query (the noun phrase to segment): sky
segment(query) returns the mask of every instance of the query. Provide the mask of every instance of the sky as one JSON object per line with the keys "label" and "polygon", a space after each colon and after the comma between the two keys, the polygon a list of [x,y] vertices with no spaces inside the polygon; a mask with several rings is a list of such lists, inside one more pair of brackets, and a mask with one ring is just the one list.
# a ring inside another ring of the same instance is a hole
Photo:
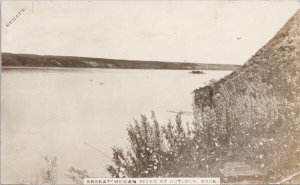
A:
{"label": "sky", "polygon": [[[269,1],[251,0],[229,1],[174,1],[166,0],[160,1],[148,0],[146,1],[36,1],[6,1],[2,2],[1,48],[2,52],[48,55],[77,56],[120,59],[147,60],[178,62],[213,63],[236,64],[243,64],[261,47],[269,41],[274,35],[297,10],[300,6],[300,1],[295,0]],[[8,26],[6,26],[22,9],[26,9],[19,17]]]}

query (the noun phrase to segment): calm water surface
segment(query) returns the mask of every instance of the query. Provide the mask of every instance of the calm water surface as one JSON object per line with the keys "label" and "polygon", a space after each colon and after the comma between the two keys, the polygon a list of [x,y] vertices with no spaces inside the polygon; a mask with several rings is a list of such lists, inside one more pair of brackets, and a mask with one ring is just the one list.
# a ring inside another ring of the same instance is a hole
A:
{"label": "calm water surface", "polygon": [[[2,150],[1,169],[2,183],[10,183],[29,182],[37,179],[41,169],[45,164],[42,159],[43,156],[58,156],[58,183],[71,183],[64,175],[69,167],[73,166],[80,169],[86,169],[91,174],[98,177],[104,177],[109,176],[105,169],[106,165],[111,163],[109,159],[86,144],[87,143],[110,156],[112,146],[127,146],[127,136],[126,129],[128,125],[134,118],[139,119],[141,114],[150,115],[150,111],[154,110],[160,123],[167,123],[170,117],[174,121],[175,114],[167,111],[192,111],[192,90],[206,84],[211,79],[218,79],[230,73],[230,71],[206,71],[204,75],[192,74],[185,70],[138,70],[116,69],[51,69],[47,70],[33,69],[11,69],[2,71],[1,96],[1,144]],[[192,114],[183,115],[184,121],[192,121]]]}

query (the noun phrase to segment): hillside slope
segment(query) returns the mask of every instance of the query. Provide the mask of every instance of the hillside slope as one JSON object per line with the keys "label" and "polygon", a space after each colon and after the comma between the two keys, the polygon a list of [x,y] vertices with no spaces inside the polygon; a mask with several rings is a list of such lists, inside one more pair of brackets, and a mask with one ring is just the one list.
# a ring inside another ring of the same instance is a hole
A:
{"label": "hillside slope", "polygon": [[46,56],[26,54],[20,54],[2,53],[2,66],[29,67],[62,67],[85,68],[107,68],[130,69],[180,69],[203,70],[233,70],[240,66],[236,65],[216,64],[209,64],[187,63],[168,62],[150,61],[146,61],[124,60],[111,59],[97,58],[77,57],[65,56]]}
{"label": "hillside slope", "polygon": [[[214,152],[218,154],[224,161],[229,160],[236,160],[247,161],[251,164],[260,166],[259,171],[264,175],[266,183],[273,179],[280,180],[285,176],[296,171],[298,167],[297,164],[298,160],[296,151],[299,146],[300,136],[300,10],[298,10],[265,46],[264,46],[241,67],[222,79],[210,85],[194,90],[194,99],[196,120],[201,127],[206,127],[210,134],[209,144]],[[215,146],[216,142],[219,147]]]}

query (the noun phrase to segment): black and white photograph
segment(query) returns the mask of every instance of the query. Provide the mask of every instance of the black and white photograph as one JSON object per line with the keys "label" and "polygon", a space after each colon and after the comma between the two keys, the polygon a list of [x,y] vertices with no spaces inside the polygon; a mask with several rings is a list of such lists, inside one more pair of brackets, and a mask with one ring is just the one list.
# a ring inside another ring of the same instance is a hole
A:
{"label": "black and white photograph", "polygon": [[2,0],[1,5],[1,184],[47,185],[66,184],[211,184],[300,184],[300,0],[154,0],[44,1],[22,0],[16,1]]}

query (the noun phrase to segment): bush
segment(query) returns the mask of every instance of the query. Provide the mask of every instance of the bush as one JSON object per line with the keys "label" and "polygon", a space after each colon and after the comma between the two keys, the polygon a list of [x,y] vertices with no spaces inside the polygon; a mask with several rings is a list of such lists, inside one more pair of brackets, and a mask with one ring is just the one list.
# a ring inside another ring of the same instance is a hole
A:
{"label": "bush", "polygon": [[192,150],[193,140],[192,141],[191,131],[187,123],[187,128],[184,128],[182,122],[180,114],[176,116],[176,124],[174,125],[170,122],[166,125],[160,125],[157,120],[153,111],[150,123],[145,115],[142,115],[140,123],[135,120],[135,124],[129,126],[128,133],[130,145],[130,149],[125,152],[120,148],[114,147],[113,150],[113,159],[114,165],[108,166],[107,171],[114,177],[170,177],[193,176],[194,172],[194,158]]}

